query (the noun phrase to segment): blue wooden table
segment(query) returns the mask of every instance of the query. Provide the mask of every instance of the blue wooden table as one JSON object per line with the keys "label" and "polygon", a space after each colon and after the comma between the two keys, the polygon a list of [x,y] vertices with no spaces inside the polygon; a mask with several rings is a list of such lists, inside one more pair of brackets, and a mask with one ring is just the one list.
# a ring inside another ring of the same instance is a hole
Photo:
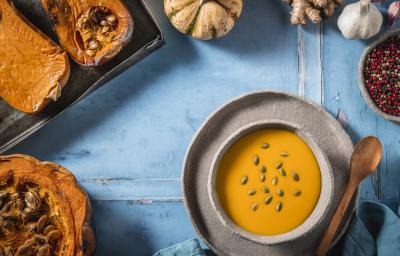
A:
{"label": "blue wooden table", "polygon": [[383,160],[376,175],[363,182],[360,198],[371,200],[394,200],[400,197],[400,126],[384,120],[367,107],[359,92],[356,71],[360,55],[367,42],[346,40],[340,34],[336,25],[337,16],[320,25],[308,25],[302,29],[288,25],[288,11],[280,0],[257,0],[245,1],[243,14],[233,31],[224,38],[208,42],[195,41],[177,32],[164,17],[161,0],[147,0],[165,34],[167,44],[163,48],[107,84],[9,152],[18,152],[32,155],[40,159],[57,162],[74,172],[82,185],[91,196],[98,241],[96,255],[149,255],[162,248],[196,236],[183,205],[180,184],[182,161],[188,145],[196,130],[210,113],[226,101],[243,93],[261,89],[281,90],[301,95],[322,105],[334,116],[338,116],[354,141],[366,135],[377,135],[385,146]]}

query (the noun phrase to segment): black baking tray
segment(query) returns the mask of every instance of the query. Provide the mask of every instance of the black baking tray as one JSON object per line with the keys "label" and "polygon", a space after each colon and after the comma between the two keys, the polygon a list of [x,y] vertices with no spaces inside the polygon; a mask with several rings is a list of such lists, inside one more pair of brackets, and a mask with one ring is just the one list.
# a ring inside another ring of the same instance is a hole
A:
{"label": "black baking tray", "polygon": [[[55,102],[50,103],[43,111],[36,115],[25,114],[18,111],[9,106],[6,102],[0,99],[0,154],[24,139],[42,127],[55,117],[85,97],[108,81],[136,63],[160,47],[164,44],[164,39],[160,29],[143,0],[124,0],[134,20],[135,26],[132,39],[128,45],[113,59],[100,67],[81,67],[70,59],[71,65],[71,71],[69,81],[63,90],[60,98]],[[57,37],[54,32],[48,17],[42,8],[38,0],[12,0],[19,11],[43,32],[50,36],[54,41],[58,41]]]}

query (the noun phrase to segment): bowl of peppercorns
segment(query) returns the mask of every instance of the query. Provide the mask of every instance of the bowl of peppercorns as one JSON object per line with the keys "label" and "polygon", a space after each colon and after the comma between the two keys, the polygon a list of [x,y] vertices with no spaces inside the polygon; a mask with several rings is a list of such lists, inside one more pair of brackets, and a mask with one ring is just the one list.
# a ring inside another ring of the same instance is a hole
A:
{"label": "bowl of peppercorns", "polygon": [[387,33],[366,48],[361,58],[359,65],[359,87],[364,98],[372,109],[386,119],[389,120],[400,123],[400,30],[394,30]]}

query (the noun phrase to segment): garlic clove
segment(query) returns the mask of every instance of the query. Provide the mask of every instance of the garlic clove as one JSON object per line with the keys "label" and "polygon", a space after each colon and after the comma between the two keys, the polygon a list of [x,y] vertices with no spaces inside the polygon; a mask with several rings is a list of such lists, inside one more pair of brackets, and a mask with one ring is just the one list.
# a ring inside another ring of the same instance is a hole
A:
{"label": "garlic clove", "polygon": [[396,21],[400,18],[400,2],[398,1],[394,1],[396,2],[391,3],[388,9],[388,13],[389,25],[392,26],[393,26]]}
{"label": "garlic clove", "polygon": [[383,17],[377,7],[368,0],[362,0],[352,4],[347,5],[339,17],[338,22],[338,26],[344,37],[348,39],[367,39],[375,35],[379,32],[383,22]]}

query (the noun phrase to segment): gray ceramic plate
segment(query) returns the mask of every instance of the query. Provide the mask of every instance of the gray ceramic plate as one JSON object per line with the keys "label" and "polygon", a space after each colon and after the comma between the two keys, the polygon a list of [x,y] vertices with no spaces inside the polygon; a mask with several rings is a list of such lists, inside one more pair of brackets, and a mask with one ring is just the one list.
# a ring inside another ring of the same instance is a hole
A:
{"label": "gray ceramic plate", "polygon": [[[268,91],[260,91],[241,96],[227,103],[211,115],[201,127],[190,144],[184,161],[182,183],[185,203],[193,225],[200,236],[211,249],[219,255],[241,256],[264,255],[313,255],[323,233],[344,190],[348,176],[348,168],[353,146],[352,141],[337,121],[322,108],[313,103],[296,96],[278,92]],[[222,144],[233,133],[250,123],[268,119],[277,119],[298,124],[313,137],[318,146],[325,152],[332,166],[335,186],[333,203],[328,211],[327,218],[320,223],[309,235],[302,239],[271,246],[260,244],[241,237],[224,227],[214,212],[207,191],[208,177],[213,158]],[[340,229],[339,236],[343,233],[356,207],[357,197],[354,197]]]}

